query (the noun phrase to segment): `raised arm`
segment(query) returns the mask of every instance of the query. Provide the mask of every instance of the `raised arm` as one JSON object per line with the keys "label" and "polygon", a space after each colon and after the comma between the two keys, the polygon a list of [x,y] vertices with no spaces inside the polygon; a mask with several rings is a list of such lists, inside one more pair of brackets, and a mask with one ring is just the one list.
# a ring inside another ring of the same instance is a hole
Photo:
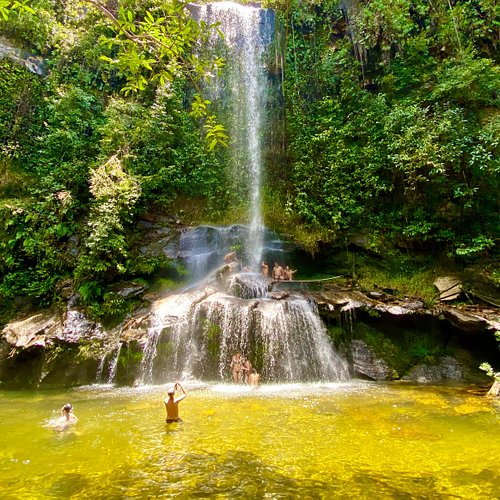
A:
{"label": "raised arm", "polygon": [[187,397],[187,393],[181,383],[177,381],[175,385],[175,388],[179,388],[181,389],[183,394],[176,398],[176,400],[177,402],[182,400]]}

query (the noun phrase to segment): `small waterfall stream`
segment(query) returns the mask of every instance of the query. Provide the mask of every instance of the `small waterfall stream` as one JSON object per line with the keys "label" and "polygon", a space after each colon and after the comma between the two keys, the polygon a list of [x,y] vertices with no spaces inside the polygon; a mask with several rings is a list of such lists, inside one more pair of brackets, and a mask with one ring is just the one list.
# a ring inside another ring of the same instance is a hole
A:
{"label": "small waterfall stream", "polygon": [[[314,303],[298,292],[276,293],[269,292],[270,282],[257,273],[264,254],[271,269],[277,255],[284,255],[279,240],[267,232],[263,224],[261,212],[262,154],[262,138],[265,127],[264,113],[269,84],[263,57],[273,38],[275,21],[273,11],[250,5],[241,5],[230,2],[218,2],[204,5],[189,4],[193,16],[210,24],[217,22],[225,38],[213,37],[210,50],[222,50],[227,63],[222,75],[215,79],[211,100],[219,103],[228,119],[231,138],[231,159],[236,191],[245,195],[249,212],[248,225],[246,229],[203,227],[184,233],[177,255],[185,260],[199,286],[156,302],[153,308],[151,323],[143,354],[140,382],[144,384],[162,382],[173,379],[230,380],[230,358],[238,351],[247,356],[265,381],[291,382],[344,380],[349,378],[347,363],[335,351]],[[239,260],[252,271],[217,274],[217,267],[221,268],[225,254],[239,248]]]}

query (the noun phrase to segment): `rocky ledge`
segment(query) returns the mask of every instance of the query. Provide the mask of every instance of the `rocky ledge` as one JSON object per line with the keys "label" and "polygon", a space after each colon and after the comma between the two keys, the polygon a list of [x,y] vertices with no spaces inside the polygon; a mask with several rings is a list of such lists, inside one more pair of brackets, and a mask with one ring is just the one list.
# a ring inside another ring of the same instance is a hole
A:
{"label": "rocky ledge", "polygon": [[[500,354],[494,333],[500,331],[500,318],[498,309],[492,307],[466,306],[455,307],[447,303],[440,303],[432,308],[426,308],[422,302],[409,298],[396,298],[387,294],[330,286],[320,292],[306,292],[310,299],[316,302],[318,310],[328,327],[333,341],[349,360],[353,376],[374,380],[405,380],[423,382],[461,381],[483,384],[486,392],[491,382],[478,368],[482,361],[488,361],[494,366],[499,363]],[[64,311],[45,311],[8,324],[4,327],[0,337],[0,382],[4,387],[13,386],[47,387],[61,385],[77,385],[96,382],[134,383],[137,379],[139,366],[144,352],[151,320],[150,308],[143,308],[112,329],[106,329],[101,324],[88,320],[78,308],[76,297],[72,297]],[[279,288],[269,294],[269,298],[280,301],[288,292]],[[422,344],[420,338],[432,338],[432,344]],[[213,291],[208,287],[200,296],[205,297]],[[174,313],[171,321],[177,321]]]}

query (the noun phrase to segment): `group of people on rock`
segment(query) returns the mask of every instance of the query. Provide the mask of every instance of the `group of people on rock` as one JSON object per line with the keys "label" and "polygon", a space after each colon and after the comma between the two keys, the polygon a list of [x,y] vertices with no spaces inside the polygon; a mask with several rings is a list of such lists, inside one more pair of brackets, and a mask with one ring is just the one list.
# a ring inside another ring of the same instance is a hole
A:
{"label": "group of people on rock", "polygon": [[233,382],[238,383],[242,383],[254,386],[258,386],[260,381],[260,374],[253,368],[252,364],[248,358],[244,356],[238,350],[232,357],[231,361],[230,366],[232,373],[232,378]]}
{"label": "group of people on rock", "polygon": [[[217,271],[217,278],[221,279],[232,273],[237,272],[241,270],[246,271],[250,271],[250,268],[244,266],[236,252],[230,252],[224,256],[224,265]],[[293,280],[294,274],[298,271],[292,269],[287,265],[283,265],[275,261],[271,274],[271,278],[276,281],[285,280]],[[261,264],[261,274],[265,279],[269,279],[269,264],[264,260]]]}
{"label": "group of people on rock", "polygon": [[[293,270],[287,265],[283,266],[277,262],[275,262],[271,275],[272,279],[277,281],[284,280],[293,280],[293,277],[297,270]],[[264,260],[261,265],[261,273],[263,277],[267,279],[269,276],[269,266]]]}

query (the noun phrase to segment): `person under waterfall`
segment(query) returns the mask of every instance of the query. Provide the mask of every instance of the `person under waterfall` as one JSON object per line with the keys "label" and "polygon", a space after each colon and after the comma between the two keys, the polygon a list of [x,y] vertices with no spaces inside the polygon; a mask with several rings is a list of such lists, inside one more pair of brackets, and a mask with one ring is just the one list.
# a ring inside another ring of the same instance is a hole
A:
{"label": "person under waterfall", "polygon": [[241,354],[241,352],[237,351],[233,356],[231,360],[230,367],[232,371],[232,378],[233,382],[238,383],[242,382],[242,370],[243,360]]}
{"label": "person under waterfall", "polygon": [[261,273],[264,278],[267,279],[269,275],[269,267],[268,265],[264,260],[261,265]]}
{"label": "person under waterfall", "polygon": [[245,384],[249,384],[249,377],[252,371],[252,364],[250,360],[246,357],[245,356],[242,367],[243,373],[243,381]]}
{"label": "person under waterfall", "polygon": [[255,387],[259,386],[260,382],[260,374],[254,369],[253,368],[251,372],[248,376],[248,384]]}
{"label": "person under waterfall", "polygon": [[[168,391],[168,397],[164,401],[166,409],[167,416],[166,417],[166,423],[182,422],[182,420],[179,416],[179,403],[187,397],[187,393],[183,387],[180,382],[177,381]],[[182,394],[175,398],[176,392],[179,388],[182,390]]]}

